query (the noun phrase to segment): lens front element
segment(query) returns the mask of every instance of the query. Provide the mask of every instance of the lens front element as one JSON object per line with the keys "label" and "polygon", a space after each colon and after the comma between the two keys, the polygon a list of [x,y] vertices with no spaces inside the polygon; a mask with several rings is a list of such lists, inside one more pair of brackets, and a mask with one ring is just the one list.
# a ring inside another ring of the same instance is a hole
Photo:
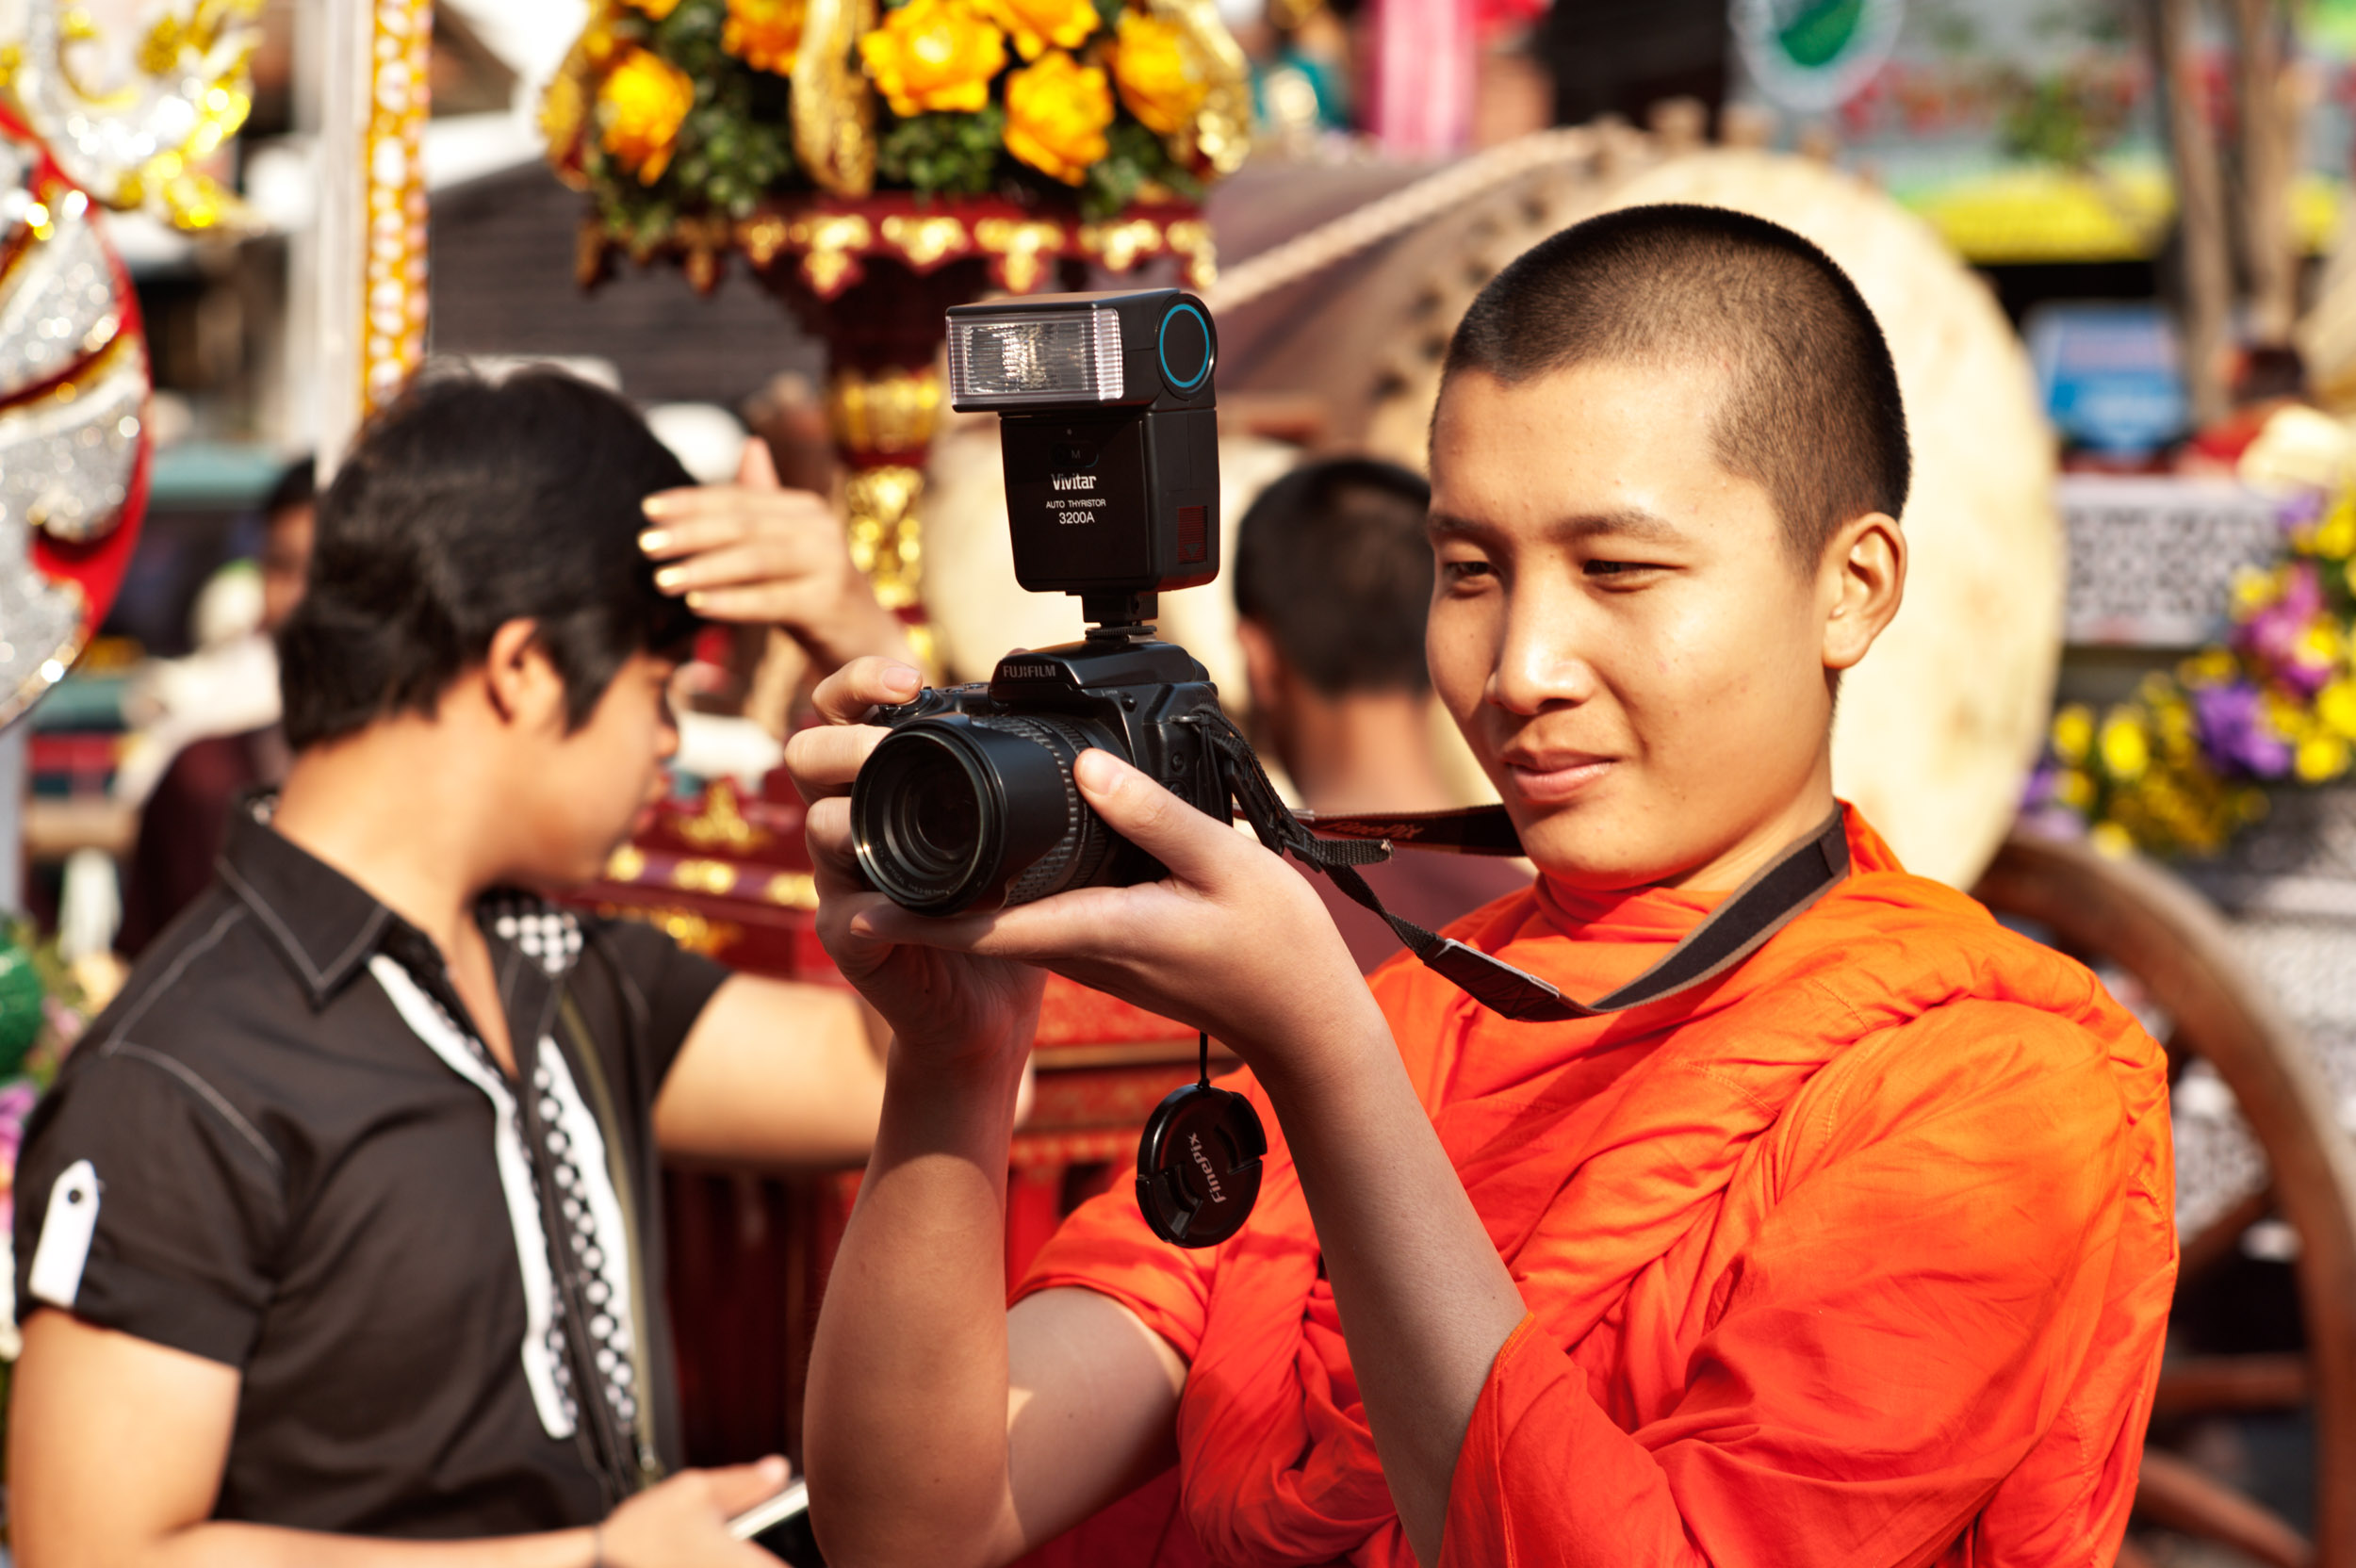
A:
{"label": "lens front element", "polygon": [[923,913],[946,914],[979,905],[1024,902],[1091,879],[1107,857],[1112,835],[1080,798],[1070,769],[1079,752],[1101,742],[1079,726],[1049,718],[950,714],[905,724],[880,742],[853,784],[852,823],[856,855],[868,879],[897,904]]}

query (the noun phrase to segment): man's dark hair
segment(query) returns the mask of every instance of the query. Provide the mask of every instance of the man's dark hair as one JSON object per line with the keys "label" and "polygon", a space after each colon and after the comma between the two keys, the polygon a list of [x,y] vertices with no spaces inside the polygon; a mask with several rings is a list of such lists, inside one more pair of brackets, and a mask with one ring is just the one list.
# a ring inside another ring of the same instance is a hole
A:
{"label": "man's dark hair", "polygon": [[1666,204],[1625,208],[1584,220],[1542,241],[1509,265],[1477,297],[1450,342],[1443,380],[1474,369],[1513,384],[1591,361],[1649,366],[1731,365],[1733,384],[1713,425],[1716,456],[1728,471],[1761,484],[1775,503],[1792,559],[1812,571],[1833,530],[1868,512],[1901,514],[1909,484],[1910,460],[1901,389],[1883,333],[1850,278],[1814,244],[1772,221],[1724,208]]}
{"label": "man's dark hair", "polygon": [[315,456],[306,453],[286,464],[279,472],[257,513],[265,524],[274,524],[282,514],[299,507],[314,505],[318,499]]}
{"label": "man's dark hair", "polygon": [[1237,613],[1265,627],[1284,657],[1318,693],[1330,697],[1355,691],[1427,691],[1431,685],[1423,643],[1434,568],[1424,527],[1431,490],[1425,479],[1399,466],[1368,459],[1346,458],[1309,463],[1276,481],[1252,504],[1239,524],[1233,575]]}
{"label": "man's dark hair", "polygon": [[439,694],[466,669],[484,661],[497,628],[519,617],[538,623],[538,642],[564,680],[571,726],[584,724],[621,665],[640,650],[666,651],[690,640],[698,623],[678,601],[659,592],[636,539],[646,525],[640,503],[649,493],[692,484],[689,474],[620,398],[562,372],[532,369],[495,383],[459,372],[425,378],[368,425],[321,501],[305,596],[278,635],[286,742],[297,749],[337,738],[401,710],[433,713]]}

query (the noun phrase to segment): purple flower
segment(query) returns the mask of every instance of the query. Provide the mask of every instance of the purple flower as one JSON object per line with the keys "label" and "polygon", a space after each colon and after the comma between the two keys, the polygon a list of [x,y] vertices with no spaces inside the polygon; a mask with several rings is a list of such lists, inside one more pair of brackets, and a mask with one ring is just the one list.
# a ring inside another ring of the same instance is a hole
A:
{"label": "purple flower", "polygon": [[2279,524],[2287,533],[2317,521],[2325,513],[2328,497],[2324,491],[2301,488],[2277,502],[2276,516]]}
{"label": "purple flower", "polygon": [[2292,758],[2291,748],[2267,722],[2260,691],[2247,681],[2237,681],[2195,690],[2191,694],[2195,732],[2203,753],[2225,773],[2267,779],[2282,777],[2289,769]]}
{"label": "purple flower", "polygon": [[2304,699],[2314,696],[2335,674],[2330,662],[2317,658],[2305,645],[2306,633],[2323,609],[2323,592],[2312,562],[2294,563],[2285,575],[2281,597],[2254,612],[2239,627],[2235,641],[2249,654]]}

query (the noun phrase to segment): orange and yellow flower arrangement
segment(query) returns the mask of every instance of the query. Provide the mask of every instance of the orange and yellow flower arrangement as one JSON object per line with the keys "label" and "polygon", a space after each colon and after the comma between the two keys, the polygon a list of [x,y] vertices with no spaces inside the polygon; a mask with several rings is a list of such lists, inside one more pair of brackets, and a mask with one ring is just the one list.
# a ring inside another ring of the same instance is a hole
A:
{"label": "orange and yellow flower arrangement", "polygon": [[[844,111],[873,141],[874,187],[935,197],[1001,196],[1030,204],[1059,203],[1102,217],[1139,200],[1190,197],[1241,158],[1241,59],[1205,0],[905,0],[855,17],[843,74],[873,99]],[[803,168],[795,154],[794,94],[818,91],[826,74],[796,71],[805,50],[819,47],[810,0],[601,0],[543,111],[553,161],[595,192],[609,237],[643,252],[684,216],[706,213],[744,219],[766,199],[839,185]]]}

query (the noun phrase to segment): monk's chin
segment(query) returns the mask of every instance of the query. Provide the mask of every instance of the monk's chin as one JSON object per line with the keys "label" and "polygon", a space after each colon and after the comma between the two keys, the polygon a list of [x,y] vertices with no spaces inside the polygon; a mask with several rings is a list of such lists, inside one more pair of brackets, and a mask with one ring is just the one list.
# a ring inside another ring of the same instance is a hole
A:
{"label": "monk's chin", "polygon": [[1585,892],[1618,892],[1677,880],[1691,868],[1671,845],[1647,843],[1644,836],[1575,811],[1529,812],[1513,810],[1526,855],[1549,880]]}

